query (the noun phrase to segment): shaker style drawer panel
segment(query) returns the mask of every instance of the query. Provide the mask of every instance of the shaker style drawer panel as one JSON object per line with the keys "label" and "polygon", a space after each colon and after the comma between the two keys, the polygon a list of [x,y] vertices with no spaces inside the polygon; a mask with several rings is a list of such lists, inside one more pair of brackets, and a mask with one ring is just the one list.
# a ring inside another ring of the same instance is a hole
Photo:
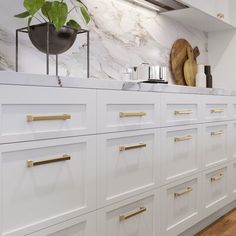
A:
{"label": "shaker style drawer panel", "polygon": [[234,159],[234,161],[230,163],[230,186],[231,196],[232,200],[235,200],[236,198],[236,162]]}
{"label": "shaker style drawer panel", "polygon": [[161,103],[162,109],[161,118],[162,126],[168,126],[186,124],[190,124],[200,122],[201,117],[200,110],[201,110],[200,105],[201,97],[200,95],[182,94],[163,94],[161,95],[162,105]]}
{"label": "shaker style drawer panel", "polygon": [[1,223],[3,235],[10,235],[14,232],[18,235],[25,235],[57,223],[67,220],[95,209],[96,205],[96,140],[94,136],[85,137],[71,138],[43,141],[39,141],[1,145],[1,178],[0,176],[2,194],[1,197],[1,210],[3,218]]}
{"label": "shaker style drawer panel", "polygon": [[99,207],[122,200],[128,197],[151,189],[158,186],[159,176],[159,132],[155,130],[143,130],[141,131],[124,132],[97,136],[98,158],[97,167],[98,165],[98,203]]}
{"label": "shaker style drawer panel", "polygon": [[201,143],[200,126],[195,126],[189,125],[191,126],[186,126],[174,127],[162,129],[161,136],[161,140],[162,144],[161,146],[162,150],[161,155],[161,161],[162,165],[161,170],[161,174],[162,184],[168,183],[191,174],[194,174],[195,172],[200,170],[201,164]]}
{"label": "shaker style drawer panel", "polygon": [[29,235],[30,236],[96,236],[96,214],[95,212],[84,216],[74,218],[71,220],[63,222],[64,223],[54,225],[45,229],[41,230]]}
{"label": "shaker style drawer panel", "polygon": [[219,167],[207,172],[205,172],[203,179],[203,183],[202,198],[204,195],[204,204],[205,216],[207,216],[218,210],[227,204],[229,192],[228,175],[228,167],[226,166],[224,167]]}
{"label": "shaker style drawer panel", "polygon": [[95,107],[96,99],[96,91],[91,90],[37,87],[5,86],[0,86],[0,118],[1,116],[0,139],[0,143],[41,139],[56,138],[61,137],[81,135],[95,133],[96,131],[96,111]]}
{"label": "shaker style drawer panel", "polygon": [[158,194],[155,190],[138,196],[110,206],[102,209],[98,211],[97,223],[98,229],[98,236],[110,236],[114,235],[119,236],[159,236],[159,221],[160,217],[157,217],[159,211],[158,204]]}
{"label": "shaker style drawer panel", "polygon": [[212,121],[216,121],[227,120],[231,118],[230,112],[230,108],[229,104],[230,102],[230,98],[225,96],[211,96],[207,95],[209,96],[203,96],[203,101],[205,101],[204,108],[204,113],[205,121],[209,121],[208,122]]}
{"label": "shaker style drawer panel", "polygon": [[229,142],[229,128],[227,123],[215,123],[213,124],[206,124],[204,127],[204,134],[203,138],[204,146],[204,152],[203,156],[204,164],[205,167],[209,167],[213,166],[218,165],[228,160],[229,150],[228,152],[229,145],[228,140]]}
{"label": "shaker style drawer panel", "polygon": [[201,206],[201,191],[200,180],[199,175],[195,175],[168,185],[161,188],[161,208],[162,206],[161,214],[162,222],[161,220],[162,230],[162,235],[169,236],[174,236],[178,235],[193,225],[197,223],[200,218],[200,214],[199,210]]}
{"label": "shaker style drawer panel", "polygon": [[98,96],[97,98],[98,124],[98,132],[109,132],[131,130],[138,129],[151,128],[159,126],[160,120],[160,111],[159,107],[160,99],[160,95],[157,93],[144,92],[124,91],[101,91],[101,90],[97,92]]}

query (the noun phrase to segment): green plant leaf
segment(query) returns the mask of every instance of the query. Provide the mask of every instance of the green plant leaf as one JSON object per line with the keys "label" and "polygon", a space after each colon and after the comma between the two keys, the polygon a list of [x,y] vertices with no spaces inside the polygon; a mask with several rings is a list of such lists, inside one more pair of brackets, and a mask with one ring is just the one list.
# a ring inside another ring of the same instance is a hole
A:
{"label": "green plant leaf", "polygon": [[70,27],[79,31],[82,29],[78,22],[77,22],[74,20],[69,20],[66,25],[69,27]]}
{"label": "green plant leaf", "polygon": [[87,24],[90,22],[90,16],[88,10],[82,5],[81,4],[80,8],[82,15],[84,19]]}
{"label": "green plant leaf", "polygon": [[52,22],[52,2],[48,1],[46,1],[42,7],[41,9],[42,13],[49,21],[50,22]]}
{"label": "green plant leaf", "polygon": [[13,17],[20,18],[26,18],[26,17],[30,16],[30,13],[27,11],[24,12],[16,15]]}
{"label": "green plant leaf", "polygon": [[29,13],[30,13],[33,17],[35,13],[44,5],[45,1],[46,0],[24,0],[24,6]]}
{"label": "green plant leaf", "polygon": [[62,2],[56,1],[54,1],[53,3],[52,1],[51,12],[52,21],[57,31],[58,31],[62,28],[65,23],[67,19],[68,13],[68,8],[67,4]]}
{"label": "green plant leaf", "polygon": [[29,17],[28,20],[28,27],[30,27],[32,19],[33,19],[33,17]]}

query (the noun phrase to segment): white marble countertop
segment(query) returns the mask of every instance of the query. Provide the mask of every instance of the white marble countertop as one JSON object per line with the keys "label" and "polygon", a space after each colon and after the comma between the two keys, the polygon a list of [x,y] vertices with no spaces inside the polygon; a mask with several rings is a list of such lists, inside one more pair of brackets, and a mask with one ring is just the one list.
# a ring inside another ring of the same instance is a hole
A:
{"label": "white marble countertop", "polygon": [[175,85],[157,84],[151,84],[143,83],[132,81],[110,80],[106,79],[106,80],[95,79],[89,78],[91,79],[72,78],[66,77],[61,77],[41,75],[28,74],[12,72],[0,71],[0,84],[14,85],[31,86],[61,87],[70,88],[83,88],[96,89],[115,90],[136,91],[151,92],[174,93],[197,94],[206,94],[228,96],[236,96],[236,91],[214,88],[213,89],[182,86]]}

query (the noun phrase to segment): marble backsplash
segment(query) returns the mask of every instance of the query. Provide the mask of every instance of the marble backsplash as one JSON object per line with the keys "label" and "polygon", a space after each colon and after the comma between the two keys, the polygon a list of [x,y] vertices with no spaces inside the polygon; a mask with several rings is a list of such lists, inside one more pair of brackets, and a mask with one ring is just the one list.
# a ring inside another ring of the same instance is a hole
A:
{"label": "marble backsplash", "polygon": [[[91,72],[91,77],[107,79],[122,79],[126,68],[136,66],[144,62],[147,62],[154,65],[164,65],[169,66],[169,56],[171,47],[174,41],[179,38],[186,38],[193,46],[198,46],[202,55],[198,58],[198,64],[203,64],[207,63],[207,34],[189,27],[184,26],[174,21],[151,10],[146,9],[124,0],[85,0],[92,16],[92,20],[87,28],[91,31],[90,47],[91,45],[91,58],[90,62]],[[22,5],[22,1],[15,0],[9,1],[0,1],[0,70],[14,70],[15,64],[15,29],[26,25],[24,20],[15,19],[13,15],[23,10]],[[59,71],[60,75],[79,77],[86,77],[86,49],[85,47],[86,39],[84,35],[80,35],[72,48],[67,53],[60,55],[59,59],[60,67]],[[31,44],[27,35],[23,34],[20,37],[19,66],[19,71],[30,73],[45,74],[45,55],[37,51]],[[51,57],[50,61],[51,65],[51,74],[55,73],[55,58]],[[77,13],[73,12],[75,18]]]}

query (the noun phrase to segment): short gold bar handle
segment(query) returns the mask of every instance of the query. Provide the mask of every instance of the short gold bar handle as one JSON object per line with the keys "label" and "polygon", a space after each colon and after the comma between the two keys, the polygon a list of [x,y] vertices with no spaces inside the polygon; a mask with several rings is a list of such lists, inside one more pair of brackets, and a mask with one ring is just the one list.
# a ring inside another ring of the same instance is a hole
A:
{"label": "short gold bar handle", "polygon": [[129,146],[125,146],[123,145],[119,147],[120,152],[129,150],[143,148],[147,146],[145,143],[140,143],[138,144],[131,145]]}
{"label": "short gold bar handle", "polygon": [[190,187],[187,187],[186,189],[180,192],[178,192],[174,193],[175,198],[176,197],[179,197],[188,193],[192,192],[194,190]]}
{"label": "short gold bar handle", "polygon": [[215,176],[211,177],[211,182],[214,182],[219,180],[223,178],[224,174],[222,173],[217,176]]}
{"label": "short gold bar handle", "polygon": [[174,111],[174,114],[177,115],[189,115],[193,114],[193,111],[191,110],[178,110]]}
{"label": "short gold bar handle", "polygon": [[224,134],[224,131],[222,130],[218,131],[215,131],[211,132],[211,136],[215,136]]}
{"label": "short gold bar handle", "polygon": [[60,158],[57,158],[48,160],[38,161],[27,160],[27,167],[31,167],[43,165],[49,164],[53,163],[66,161],[71,160],[71,157],[69,155],[65,154]]}
{"label": "short gold bar handle", "polygon": [[131,213],[123,215],[120,215],[119,218],[120,222],[128,219],[138,215],[145,212],[146,211],[148,210],[144,207],[140,207],[139,209]]}
{"label": "short gold bar handle", "polygon": [[222,113],[226,110],[223,109],[211,109],[211,113]]}
{"label": "short gold bar handle", "polygon": [[190,135],[186,135],[188,136],[179,137],[175,137],[174,141],[175,139],[175,142],[178,142],[191,140],[194,138]]}
{"label": "short gold bar handle", "polygon": [[142,117],[148,115],[144,112],[120,112],[119,114],[120,118],[127,117]]}
{"label": "short gold bar handle", "polygon": [[61,114],[63,115],[59,115],[45,116],[39,116],[27,115],[27,117],[26,117],[28,122],[37,121],[41,121],[56,120],[67,120],[71,119],[71,115],[67,114]]}

